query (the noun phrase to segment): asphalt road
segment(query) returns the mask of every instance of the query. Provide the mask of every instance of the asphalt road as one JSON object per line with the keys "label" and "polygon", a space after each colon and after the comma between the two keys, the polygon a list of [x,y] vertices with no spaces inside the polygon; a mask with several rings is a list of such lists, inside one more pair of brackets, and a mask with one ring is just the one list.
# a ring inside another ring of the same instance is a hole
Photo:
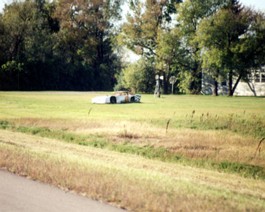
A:
{"label": "asphalt road", "polygon": [[55,187],[38,182],[30,180],[26,178],[15,175],[8,172],[0,169],[0,212],[67,212],[106,212],[120,212],[124,210],[122,210],[90,199],[67,192],[65,192]]}

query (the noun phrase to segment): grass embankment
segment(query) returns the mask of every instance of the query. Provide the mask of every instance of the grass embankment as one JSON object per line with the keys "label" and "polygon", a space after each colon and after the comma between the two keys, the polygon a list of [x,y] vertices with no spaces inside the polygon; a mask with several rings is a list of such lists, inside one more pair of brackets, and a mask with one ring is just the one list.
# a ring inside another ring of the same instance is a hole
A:
{"label": "grass embankment", "polygon": [[[265,171],[264,167],[249,164],[245,163],[225,161],[215,161],[210,159],[202,158],[193,159],[189,157],[176,153],[165,147],[155,147],[151,145],[137,145],[129,141],[134,135],[129,135],[124,132],[124,134],[119,136],[124,138],[126,142],[120,143],[116,143],[104,136],[96,135],[91,135],[87,136],[66,132],[62,130],[51,130],[47,128],[35,127],[27,127],[21,126],[15,127],[15,125],[12,125],[6,121],[0,121],[0,128],[39,136],[44,137],[58,139],[65,142],[70,143],[76,144],[84,146],[90,146],[98,148],[105,149],[122,153],[134,154],[142,156],[151,159],[155,159],[167,162],[179,163],[180,164],[204,168],[210,169],[214,169],[220,171],[238,174],[245,177],[259,178],[265,180]],[[199,146],[194,147],[198,152],[202,148],[208,148],[205,146]]]}
{"label": "grass embankment", "polygon": [[[192,96],[167,96],[158,100],[150,95],[143,95],[143,103],[139,104],[113,105],[93,105],[89,103],[90,99],[99,93],[45,93],[0,93],[0,128],[5,130],[0,143],[1,159],[1,166],[46,182],[50,182],[69,189],[73,189],[79,192],[135,210],[172,210],[181,209],[188,210],[195,209],[200,210],[211,209],[224,210],[241,209],[260,210],[265,208],[264,204],[265,154],[263,150],[265,133],[265,100],[261,98],[239,98]],[[65,175],[73,176],[65,182]],[[104,186],[109,186],[110,190],[105,192]],[[23,136],[17,140],[12,135]],[[83,186],[76,181],[75,177],[79,179]],[[27,138],[32,141],[27,145]],[[18,141],[24,137],[24,142]],[[114,160],[111,155],[116,155]],[[251,205],[247,198],[252,201]],[[56,151],[61,148],[61,152]],[[58,147],[54,148],[55,143]]]}
{"label": "grass embankment", "polygon": [[85,148],[81,146],[58,141],[14,132],[11,134],[7,131],[0,130],[0,165],[13,172],[49,183],[68,190],[72,190],[95,199],[101,199],[122,207],[135,211],[158,211],[193,210],[199,211],[212,210],[226,211],[233,210],[265,210],[265,182],[260,180],[241,178],[235,175],[227,174],[175,164],[161,162],[140,157],[134,155],[122,154],[116,152],[88,147]]}

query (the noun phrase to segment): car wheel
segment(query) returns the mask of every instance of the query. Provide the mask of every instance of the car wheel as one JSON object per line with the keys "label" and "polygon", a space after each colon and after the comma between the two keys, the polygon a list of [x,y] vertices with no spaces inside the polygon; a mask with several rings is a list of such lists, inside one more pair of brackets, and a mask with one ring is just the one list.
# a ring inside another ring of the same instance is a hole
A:
{"label": "car wheel", "polygon": [[131,97],[130,102],[135,102],[135,97],[133,97],[135,96]]}
{"label": "car wheel", "polygon": [[115,96],[111,96],[110,98],[110,102],[111,104],[115,104],[117,101]]}

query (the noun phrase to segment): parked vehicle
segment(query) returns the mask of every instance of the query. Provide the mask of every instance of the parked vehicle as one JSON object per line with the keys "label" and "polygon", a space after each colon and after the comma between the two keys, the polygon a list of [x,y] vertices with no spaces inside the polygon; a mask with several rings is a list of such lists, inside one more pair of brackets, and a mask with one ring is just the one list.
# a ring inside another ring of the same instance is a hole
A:
{"label": "parked vehicle", "polygon": [[99,96],[92,98],[92,103],[97,104],[110,104],[131,103],[139,103],[141,99],[141,95],[139,94],[133,94],[128,91],[118,91],[114,93],[116,94],[111,95],[101,96]]}

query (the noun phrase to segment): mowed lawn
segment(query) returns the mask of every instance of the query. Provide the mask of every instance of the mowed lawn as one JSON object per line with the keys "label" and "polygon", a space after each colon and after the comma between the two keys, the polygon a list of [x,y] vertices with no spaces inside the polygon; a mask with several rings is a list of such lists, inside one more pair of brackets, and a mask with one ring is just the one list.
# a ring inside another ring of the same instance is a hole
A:
{"label": "mowed lawn", "polygon": [[152,95],[142,95],[142,102],[133,104],[98,105],[92,104],[91,100],[94,96],[108,94],[97,92],[0,92],[0,167],[5,168],[10,171],[52,184],[67,190],[73,190],[83,195],[104,201],[122,208],[135,211],[167,211],[190,210],[203,211],[208,210],[229,211],[240,210],[261,211],[265,210],[265,98],[245,97],[224,97],[177,95],[164,95],[160,98],[156,98]]}

